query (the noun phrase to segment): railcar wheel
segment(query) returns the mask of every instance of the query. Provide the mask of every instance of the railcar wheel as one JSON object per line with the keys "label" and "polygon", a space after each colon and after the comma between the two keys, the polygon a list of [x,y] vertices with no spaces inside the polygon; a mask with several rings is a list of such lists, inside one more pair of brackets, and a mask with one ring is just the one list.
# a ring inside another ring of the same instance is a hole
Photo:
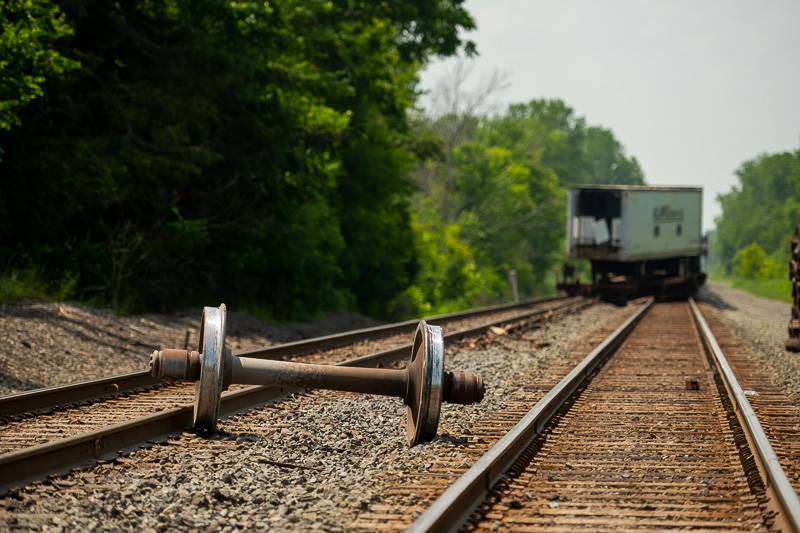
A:
{"label": "railcar wheel", "polygon": [[223,381],[223,367],[226,347],[225,338],[226,310],[225,304],[221,304],[219,308],[211,307],[204,307],[201,321],[200,342],[198,350],[202,355],[202,360],[199,379],[196,385],[196,393],[193,420],[195,432],[201,435],[209,435],[215,432]]}
{"label": "railcar wheel", "polygon": [[430,325],[421,320],[415,334],[412,351],[412,358],[408,366],[409,378],[409,390],[407,396],[407,432],[409,447],[431,440],[436,435],[439,421],[443,394],[444,366],[444,345],[441,327]]}

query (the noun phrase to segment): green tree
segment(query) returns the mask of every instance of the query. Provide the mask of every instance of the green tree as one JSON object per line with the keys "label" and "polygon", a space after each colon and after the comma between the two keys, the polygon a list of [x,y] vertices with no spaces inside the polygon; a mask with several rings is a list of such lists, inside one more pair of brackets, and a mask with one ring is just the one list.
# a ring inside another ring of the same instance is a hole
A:
{"label": "green tree", "polygon": [[742,164],[736,173],[740,183],[730,191],[718,197],[723,213],[717,220],[716,252],[723,269],[728,273],[735,272],[736,256],[755,245],[781,267],[775,276],[782,276],[786,271],[789,252],[789,243],[795,226],[800,220],[800,150],[773,154],[764,154]]}
{"label": "green tree", "polygon": [[459,220],[464,229],[465,239],[479,252],[484,264],[493,265],[495,270],[504,273],[511,268],[517,271],[520,289],[525,295],[541,291],[546,273],[560,257],[557,252],[563,235],[564,192],[559,188],[557,175],[542,164],[535,150],[536,130],[526,130],[524,136],[512,136],[518,126],[514,118],[501,118],[485,120],[475,140],[464,144],[457,152],[459,175],[457,190]]}
{"label": "green tree", "polygon": [[780,275],[780,268],[777,262],[767,256],[766,252],[757,243],[753,243],[748,246],[738,251],[734,257],[733,262],[733,274],[739,277],[751,279],[769,279],[774,278]]}
{"label": "green tree", "polygon": [[414,102],[417,69],[430,57],[474,48],[458,34],[475,26],[460,2],[411,0],[394,2],[280,0],[275,2],[201,0],[189,3],[170,0],[119,2],[72,0],[61,3],[65,18],[75,34],[56,43],[58,53],[79,60],[82,67],[46,82],[43,95],[19,112],[20,126],[0,137],[8,156],[0,165],[0,172],[13,178],[0,182],[0,252],[12,267],[32,266],[56,283],[66,274],[77,279],[77,295],[122,308],[161,308],[224,301],[234,305],[257,307],[276,317],[295,317],[350,306],[378,315],[386,312],[387,302],[408,285],[416,267],[408,204],[411,191],[407,173],[413,162],[415,141],[409,133],[407,110]]}
{"label": "green tree", "polygon": [[446,93],[433,99],[447,103],[444,111],[417,122],[418,137],[426,140],[433,134],[441,137],[440,150],[431,150],[429,159],[415,171],[419,191],[413,202],[416,222],[414,226],[421,262],[415,284],[400,299],[398,305],[425,310],[445,311],[511,297],[505,274],[511,269],[516,270],[520,290],[523,296],[546,292],[555,267],[563,260],[565,186],[577,183],[644,183],[642,172],[635,158],[627,158],[623,148],[610,131],[600,127],[586,125],[586,121],[561,100],[536,100],[523,104],[512,104],[504,113],[491,116],[480,112],[492,91],[502,85],[502,78],[496,73],[472,92],[465,90],[465,68],[455,69],[454,79],[441,85]]}
{"label": "green tree", "polygon": [[420,267],[413,284],[392,302],[392,312],[398,316],[415,316],[451,312],[481,304],[488,304],[505,291],[503,276],[490,265],[480,264],[473,249],[463,236],[461,226],[456,223],[443,224],[440,219],[419,214],[414,217],[415,243]]}
{"label": "green tree", "polygon": [[524,104],[511,105],[509,115],[522,119],[532,119],[545,126],[547,133],[543,147],[542,162],[553,169],[559,177],[560,183],[565,186],[580,184],[628,184],[639,185],[644,184],[644,175],[636,158],[627,156],[624,148],[611,131],[603,127],[587,125],[586,118],[576,116],[574,110],[561,100],[536,99]]}
{"label": "green tree", "polygon": [[19,113],[24,106],[36,98],[42,96],[44,83],[49,79],[57,79],[67,71],[77,68],[79,64],[61,53],[56,47],[56,41],[73,34],[58,6],[48,0],[9,0],[0,3],[0,130],[8,130],[20,124]]}

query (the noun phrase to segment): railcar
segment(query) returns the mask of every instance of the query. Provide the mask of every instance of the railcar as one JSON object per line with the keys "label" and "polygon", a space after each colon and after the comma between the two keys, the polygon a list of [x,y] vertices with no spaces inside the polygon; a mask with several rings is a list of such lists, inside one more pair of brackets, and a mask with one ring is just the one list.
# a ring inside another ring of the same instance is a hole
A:
{"label": "railcar", "polygon": [[[569,190],[567,214],[567,252],[570,260],[588,260],[591,265],[591,283],[588,290],[609,300],[619,302],[645,294],[653,294],[663,297],[681,297],[694,293],[705,280],[704,265],[705,245],[702,233],[702,188],[694,187],[632,186],[626,185],[592,185],[575,187]],[[565,266],[563,283],[558,286],[569,293],[586,292],[587,288],[568,275],[575,271]]]}

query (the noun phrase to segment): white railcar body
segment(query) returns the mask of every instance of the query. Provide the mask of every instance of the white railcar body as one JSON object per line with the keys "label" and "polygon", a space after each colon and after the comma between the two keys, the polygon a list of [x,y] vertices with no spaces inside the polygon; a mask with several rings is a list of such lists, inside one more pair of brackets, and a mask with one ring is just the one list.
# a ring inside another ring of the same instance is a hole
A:
{"label": "white railcar body", "polygon": [[637,262],[678,257],[699,257],[702,253],[702,188],[691,187],[614,186],[584,186],[570,189],[568,206],[567,241],[569,257],[573,259],[587,259],[596,261]]}

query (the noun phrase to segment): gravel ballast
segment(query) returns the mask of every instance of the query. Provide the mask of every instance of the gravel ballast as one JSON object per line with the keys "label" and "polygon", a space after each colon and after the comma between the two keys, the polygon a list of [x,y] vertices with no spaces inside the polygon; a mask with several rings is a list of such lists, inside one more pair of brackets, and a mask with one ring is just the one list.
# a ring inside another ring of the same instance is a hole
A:
{"label": "gravel ballast", "polygon": [[[18,420],[6,420],[4,425],[0,426],[0,454],[20,450],[47,442],[97,430],[180,405],[192,405],[195,395],[195,385],[191,383],[174,383],[153,389],[133,391],[117,397],[101,397],[89,402],[60,407],[47,413],[38,413],[34,416],[25,416]],[[325,349],[298,356],[301,361],[331,364],[358,357],[411,345],[411,332],[404,332],[331,349]],[[496,312],[478,317],[454,319],[445,324],[449,332],[461,331],[499,320],[505,320],[531,311],[530,307]],[[229,390],[234,390],[241,387],[234,384]],[[243,344],[234,339],[236,346]]]}
{"label": "gravel ballast", "polygon": [[745,341],[751,348],[751,354],[765,369],[776,386],[791,399],[794,404],[800,406],[800,354],[787,351],[784,344],[787,337],[787,328],[791,311],[790,304],[773,300],[765,299],[720,283],[713,283],[701,290],[699,297],[713,306],[715,316],[724,324],[730,328],[730,332]]}
{"label": "gravel ballast", "polygon": [[[146,369],[150,352],[157,346],[182,347],[189,332],[189,346],[196,346],[200,310],[190,310],[170,315],[144,315],[120,317],[108,311],[67,303],[21,303],[0,305],[0,395],[48,386],[58,385]],[[272,325],[245,314],[229,312],[228,339],[233,351],[250,349],[376,325],[375,321],[357,314],[347,313],[303,324]]]}
{"label": "gravel ballast", "polygon": [[479,372],[487,384],[487,396],[478,406],[444,406],[438,437],[431,443],[410,449],[405,444],[405,409],[397,399],[322,391],[294,395],[285,401],[226,419],[220,425],[221,433],[212,439],[201,439],[188,433],[110,463],[101,464],[46,482],[37,482],[3,499],[0,521],[22,528],[89,529],[176,529],[209,528],[295,530],[351,530],[359,515],[396,502],[386,489],[427,473],[436,459],[446,455],[457,458],[463,453],[460,435],[469,434],[470,427],[502,410],[508,397],[518,394],[526,381],[544,379],[595,329],[629,315],[634,310],[600,304],[538,329],[517,334],[486,337],[482,342],[469,339],[447,347],[447,368]]}

